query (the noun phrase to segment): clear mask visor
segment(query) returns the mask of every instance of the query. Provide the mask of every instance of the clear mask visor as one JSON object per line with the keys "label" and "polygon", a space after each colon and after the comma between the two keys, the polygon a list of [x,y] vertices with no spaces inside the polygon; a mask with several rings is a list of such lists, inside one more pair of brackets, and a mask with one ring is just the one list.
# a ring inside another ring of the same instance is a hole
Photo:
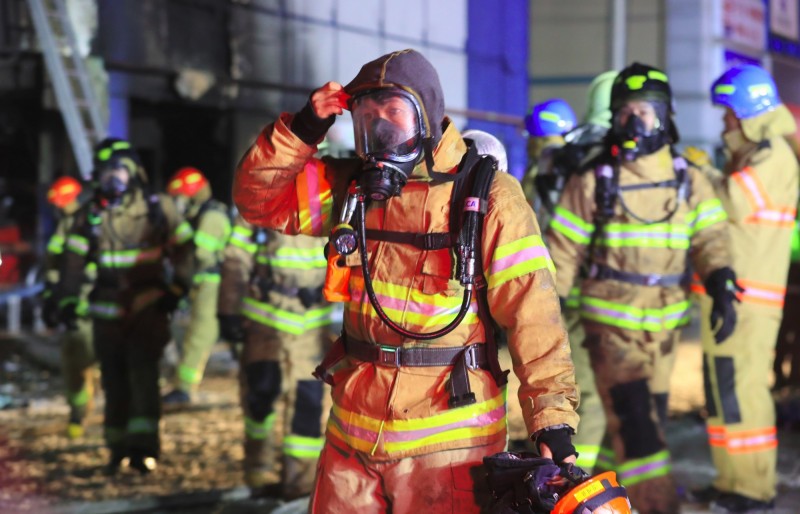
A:
{"label": "clear mask visor", "polygon": [[360,95],[352,101],[351,110],[353,120],[356,152],[362,158],[372,156],[376,158],[401,162],[406,162],[418,157],[421,151],[421,110],[411,95],[401,90],[390,89],[388,90],[377,90]]}

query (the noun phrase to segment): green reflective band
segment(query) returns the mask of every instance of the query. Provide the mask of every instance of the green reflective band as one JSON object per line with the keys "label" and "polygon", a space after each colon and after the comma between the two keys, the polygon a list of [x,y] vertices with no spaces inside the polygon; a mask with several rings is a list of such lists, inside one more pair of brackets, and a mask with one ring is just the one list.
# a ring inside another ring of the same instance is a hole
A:
{"label": "green reflective band", "polygon": [[88,404],[89,399],[89,395],[88,388],[84,387],[82,389],[76,392],[68,392],[68,402],[71,406],[76,407],[82,407]]}
{"label": "green reflective band", "polygon": [[729,95],[735,93],[735,86],[731,85],[719,84],[714,89],[714,93],[722,95]]}
{"label": "green reflective band", "polygon": [[117,141],[112,144],[111,148],[114,150],[119,150],[130,149],[131,147],[130,143],[126,141]]}
{"label": "green reflective band", "polygon": [[293,457],[303,459],[314,459],[319,457],[323,447],[325,439],[322,437],[317,438],[307,437],[290,434],[284,437],[283,446],[284,454]]}
{"label": "green reflective band", "polygon": [[128,420],[127,431],[130,434],[150,434],[158,432],[158,422],[155,418],[141,417],[135,417]]}
{"label": "green reflective band", "polygon": [[96,156],[98,160],[102,161],[106,161],[110,158],[113,153],[113,152],[112,148],[102,148],[97,152]]}
{"label": "green reflective band", "polygon": [[576,461],[576,465],[585,469],[590,469],[594,467],[600,452],[600,445],[584,445],[576,444],[575,448],[578,453],[578,457]]}
{"label": "green reflective band", "polygon": [[216,252],[224,249],[224,239],[222,240],[205,232],[197,231],[194,236],[194,241],[195,245],[211,252]]}
{"label": "green reflective band", "polygon": [[574,242],[581,244],[588,244],[591,240],[591,235],[595,229],[594,225],[584,220],[561,206],[556,206],[553,218],[550,225],[553,230],[562,234]]}
{"label": "green reflective band", "polygon": [[661,308],[647,308],[643,309],[625,304],[620,304],[592,297],[582,297],[581,302],[581,316],[595,322],[627,329],[654,332],[658,332],[668,329],[673,329],[688,322],[690,317],[689,312],[690,302],[687,300]]}
{"label": "green reflective band", "polygon": [[655,80],[658,80],[664,82],[668,82],[668,78],[667,75],[659,71],[653,70],[652,70],[648,72],[648,78]]}
{"label": "green reflective band", "polygon": [[557,123],[561,121],[561,120],[560,116],[555,113],[548,111],[543,111],[539,113],[539,117],[544,120],[553,122]]}
{"label": "green reflective band", "polygon": [[599,449],[596,461],[594,467],[595,472],[610,470],[616,470],[616,459],[614,451],[612,449],[603,447],[601,446]]}
{"label": "green reflective band", "polygon": [[74,234],[69,236],[66,242],[66,248],[76,254],[82,256],[87,256],[89,249],[89,242],[87,238]]}
{"label": "green reflective band", "polygon": [[727,215],[719,199],[714,198],[701,202],[695,210],[687,215],[686,219],[692,229],[692,234],[696,233],[708,227],[720,222],[728,220]]}
{"label": "green reflective band", "polygon": [[795,222],[795,229],[793,232],[791,244],[791,258],[792,262],[800,262],[800,223]]}
{"label": "green reflective band", "polygon": [[105,441],[110,444],[118,443],[124,441],[126,435],[126,431],[120,428],[112,427],[105,426],[103,432]]}
{"label": "green reflective band", "polygon": [[219,273],[211,272],[202,272],[194,275],[193,278],[193,283],[196,285],[202,283],[221,283],[221,276]]}
{"label": "green reflective band", "polygon": [[267,303],[260,302],[251,298],[244,298],[241,310],[243,316],[258,323],[295,335],[301,335],[310,329],[332,324],[331,314],[334,307],[324,307],[319,309],[309,310],[304,313],[300,314],[277,308]]}
{"label": "green reflective band", "polygon": [[202,381],[203,374],[202,370],[195,369],[187,366],[181,363],[178,368],[178,377],[180,381],[187,384],[194,385],[198,384]]}
{"label": "green reflective band", "polygon": [[669,475],[671,468],[669,461],[670,455],[668,450],[662,450],[662,451],[644,458],[631,460],[617,466],[617,472],[619,481],[628,487],[654,478]]}
{"label": "green reflective band", "polygon": [[89,303],[87,299],[81,298],[78,303],[75,310],[76,314],[81,317],[86,317],[89,313]]}
{"label": "green reflective band", "polygon": [[626,79],[626,84],[630,90],[637,90],[642,88],[647,79],[647,77],[643,75],[634,75]]}
{"label": "green reflective band", "polygon": [[637,146],[637,142],[635,141],[624,141],[622,147],[628,149],[635,149]]}
{"label": "green reflective band", "polygon": [[181,244],[191,240],[194,234],[194,231],[191,226],[188,222],[184,221],[177,226],[174,232],[174,239],[177,243]]}
{"label": "green reflective band", "polygon": [[257,245],[255,243],[251,243],[246,241],[242,241],[234,236],[228,241],[231,245],[242,249],[246,251],[247,253],[251,254],[255,253],[257,249]]}
{"label": "green reflective band", "polygon": [[74,304],[78,304],[79,302],[79,298],[75,296],[69,296],[61,299],[58,303],[58,308],[62,308],[68,305]]}
{"label": "green reflective band", "polygon": [[264,440],[272,432],[276,418],[276,413],[272,413],[261,421],[257,421],[247,416],[244,417],[245,425],[245,435],[251,439]]}
{"label": "green reflective band", "polygon": [[66,241],[64,237],[58,234],[54,234],[50,239],[47,246],[47,252],[53,255],[59,255],[63,252]]}

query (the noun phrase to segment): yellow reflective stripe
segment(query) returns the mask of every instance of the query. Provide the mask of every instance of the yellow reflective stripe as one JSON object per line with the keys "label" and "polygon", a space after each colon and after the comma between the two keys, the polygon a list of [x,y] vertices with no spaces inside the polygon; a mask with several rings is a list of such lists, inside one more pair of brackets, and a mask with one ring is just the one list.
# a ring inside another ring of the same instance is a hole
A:
{"label": "yellow reflective stripe", "polygon": [[181,382],[192,385],[199,384],[202,380],[203,375],[203,371],[201,370],[190,367],[183,364],[180,364],[178,368],[178,377]]}
{"label": "yellow reflective stripe", "polygon": [[216,252],[224,249],[225,243],[225,238],[220,239],[215,236],[203,231],[198,230],[194,235],[193,241],[196,246],[212,252]]}
{"label": "yellow reflective stripe", "polygon": [[297,248],[285,247],[279,248],[272,254],[259,254],[256,261],[263,264],[269,264],[278,268],[307,270],[312,269],[322,269],[327,267],[327,261],[324,256],[324,246],[320,246],[312,248]]}
{"label": "yellow reflective stripe", "polygon": [[183,220],[176,228],[173,234],[172,241],[181,244],[191,240],[193,236],[194,231],[189,222]]}
{"label": "yellow reflective stripe", "polygon": [[67,239],[66,244],[66,248],[71,251],[81,256],[85,256],[88,254],[89,246],[89,242],[87,238],[80,236],[76,234],[71,234]]}
{"label": "yellow reflective stripe", "polygon": [[[425,328],[449,324],[460,309],[462,301],[462,295],[448,297],[441,294],[428,295],[418,290],[373,279],[373,287],[383,310],[392,320],[416,325]],[[352,277],[350,284],[351,299],[346,308],[353,313],[377,318],[378,316],[367,296],[362,277]],[[473,299],[462,324],[474,324],[478,322],[477,313],[477,301]]]}
{"label": "yellow reflective stripe", "polygon": [[714,89],[714,94],[729,95],[735,93],[735,86],[733,85],[719,84]]}
{"label": "yellow reflective stripe", "polygon": [[276,418],[276,413],[271,413],[263,421],[257,421],[247,416],[244,417],[245,425],[245,433],[249,438],[254,439],[262,440],[267,438],[273,429]]}
{"label": "yellow reflective stripe", "polygon": [[53,234],[49,240],[47,246],[47,252],[53,255],[59,255],[63,252],[66,241],[64,237],[59,234]]}
{"label": "yellow reflective stripe", "polygon": [[588,244],[591,240],[591,236],[595,229],[593,224],[584,220],[564,207],[555,206],[554,216],[550,224],[551,228],[565,236],[572,241],[579,244]]}
{"label": "yellow reflective stripe", "polygon": [[193,284],[208,283],[221,283],[221,274],[214,272],[200,272],[193,276]]}
{"label": "yellow reflective stripe", "polygon": [[116,251],[107,250],[100,252],[99,263],[101,267],[124,268],[131,267],[143,264],[150,264],[159,260],[162,256],[163,251],[161,247],[153,247],[151,248],[146,248]]}
{"label": "yellow reflective stripe", "polygon": [[284,454],[293,457],[303,459],[309,459],[318,458],[323,448],[325,439],[322,437],[315,438],[289,434],[284,437],[283,444],[283,450]]}
{"label": "yellow reflective stripe", "polygon": [[488,287],[491,289],[518,277],[543,269],[548,269],[554,276],[555,267],[540,235],[531,235],[510,243],[499,246],[495,249],[488,272]]}
{"label": "yellow reflective stripe", "polygon": [[330,184],[325,177],[325,166],[323,162],[316,159],[312,159],[306,162],[304,169],[298,176],[296,180],[299,211],[299,232],[306,235],[317,236],[323,236],[330,223],[333,204],[333,197]]}
{"label": "yellow reflective stripe", "polygon": [[244,298],[240,313],[247,318],[264,325],[278,329],[291,334],[300,335],[306,332],[307,330],[332,323],[331,314],[333,310],[333,306],[305,311],[302,315],[277,308],[267,303],[260,302],[252,298]]}
{"label": "yellow reflective stripe", "polygon": [[581,317],[600,323],[632,330],[640,330],[658,332],[668,329],[672,329],[682,325],[689,321],[689,308],[691,304],[688,300],[665,306],[661,308],[641,308],[624,304],[620,304],[601,299],[583,296],[581,300]]}

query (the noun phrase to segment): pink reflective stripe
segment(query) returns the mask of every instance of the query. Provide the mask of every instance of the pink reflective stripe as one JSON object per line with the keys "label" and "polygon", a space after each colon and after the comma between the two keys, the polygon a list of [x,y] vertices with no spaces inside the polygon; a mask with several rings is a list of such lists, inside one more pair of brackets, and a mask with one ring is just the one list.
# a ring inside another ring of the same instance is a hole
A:
{"label": "pink reflective stripe", "polygon": [[751,286],[747,286],[744,293],[747,296],[751,296],[768,300],[771,300],[780,302],[784,302],[784,293],[755,288]]}
{"label": "pink reflective stripe", "polygon": [[320,199],[319,172],[316,160],[313,159],[306,162],[305,166],[309,211],[310,220],[313,235],[322,235],[322,207]]}
{"label": "pink reflective stripe", "polygon": [[352,425],[344,421],[338,417],[333,409],[330,412],[330,416],[329,421],[339,427],[344,434],[373,443],[377,441],[378,436],[378,432]]}
{"label": "pink reflective stripe", "polygon": [[529,247],[502,258],[494,261],[492,264],[490,273],[493,274],[498,273],[515,265],[532,259],[544,257],[549,259],[550,257],[549,253],[546,248],[538,246],[533,247]]}
{"label": "pink reflective stripe", "polygon": [[784,210],[774,210],[765,209],[754,212],[753,217],[757,218],[780,223],[791,223],[795,221],[796,212],[790,209]]}
{"label": "pink reflective stripe", "polygon": [[[438,306],[410,300],[396,298],[375,292],[381,307],[402,311],[407,311],[432,317],[439,315],[457,313],[460,309],[460,304],[448,307]],[[351,303],[354,301],[359,304],[367,302],[367,295],[365,289],[355,288],[351,288]],[[477,302],[472,299],[468,312],[477,313]],[[358,307],[360,311],[360,304]]]}
{"label": "pink reflective stripe", "polygon": [[461,428],[476,428],[490,425],[504,418],[506,414],[506,409],[504,404],[489,412],[480,414],[474,417],[464,420],[434,427],[423,429],[404,431],[386,431],[383,436],[387,442],[407,442],[416,440],[440,433]]}
{"label": "pink reflective stripe", "polygon": [[726,445],[730,448],[739,448],[753,446],[758,446],[778,440],[775,434],[764,435],[749,437],[729,437]]}

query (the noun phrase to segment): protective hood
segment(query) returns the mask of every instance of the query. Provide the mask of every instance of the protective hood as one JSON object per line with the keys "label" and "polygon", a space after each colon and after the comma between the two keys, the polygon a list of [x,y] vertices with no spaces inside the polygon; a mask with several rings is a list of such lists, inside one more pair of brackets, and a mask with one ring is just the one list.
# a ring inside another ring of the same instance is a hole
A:
{"label": "protective hood", "polygon": [[345,91],[353,97],[368,90],[398,88],[406,91],[415,97],[420,105],[426,133],[424,137],[432,138],[432,147],[436,146],[442,135],[442,122],[444,118],[444,96],[437,72],[423,55],[411,48],[385,55],[364,65],[354,79],[345,86]]}
{"label": "protective hood", "polygon": [[797,129],[796,123],[791,113],[785,105],[781,104],[772,110],[751,118],[741,119],[742,132],[748,140],[756,143],[776,137],[782,136],[793,135]]}

